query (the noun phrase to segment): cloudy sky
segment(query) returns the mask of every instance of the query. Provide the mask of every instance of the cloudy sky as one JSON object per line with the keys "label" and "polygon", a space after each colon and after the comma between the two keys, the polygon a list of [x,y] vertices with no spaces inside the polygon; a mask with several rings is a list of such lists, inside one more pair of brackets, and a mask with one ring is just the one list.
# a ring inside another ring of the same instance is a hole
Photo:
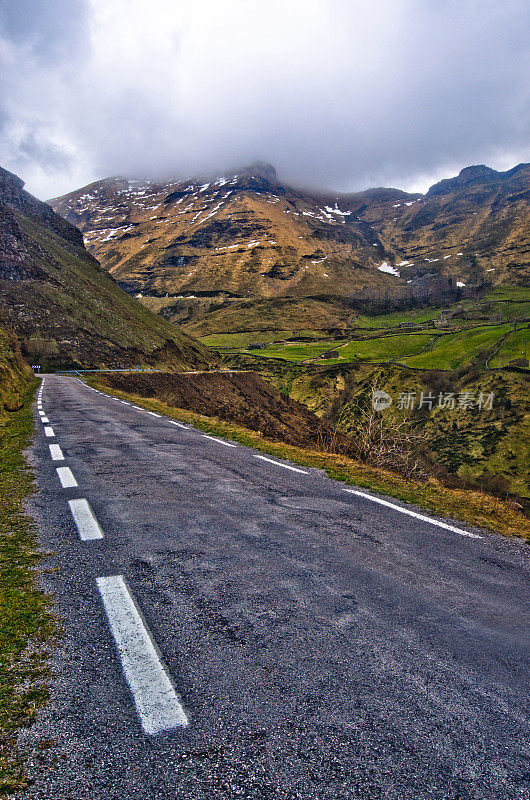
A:
{"label": "cloudy sky", "polygon": [[259,159],[271,162],[286,182],[346,191],[382,184],[420,190],[470,164],[485,163],[503,170],[530,158],[530,2],[521,0],[192,0],[0,0],[0,164],[24,177],[28,189],[41,198],[53,197],[108,175],[163,177],[208,174]]}

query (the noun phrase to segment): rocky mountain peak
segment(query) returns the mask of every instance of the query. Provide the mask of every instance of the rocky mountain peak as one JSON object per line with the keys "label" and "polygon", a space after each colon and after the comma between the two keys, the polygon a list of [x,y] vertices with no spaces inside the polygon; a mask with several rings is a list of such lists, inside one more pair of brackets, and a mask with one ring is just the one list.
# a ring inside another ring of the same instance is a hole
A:
{"label": "rocky mountain peak", "polygon": [[497,171],[484,165],[474,165],[463,168],[460,172],[457,178],[466,183],[472,181],[488,178],[492,178],[498,175]]}
{"label": "rocky mountain peak", "polygon": [[257,161],[247,166],[234,171],[241,177],[249,177],[258,178],[266,181],[271,184],[278,184],[277,176],[275,168],[269,163],[261,161]]}
{"label": "rocky mountain peak", "polygon": [[[0,167],[0,204],[3,216],[10,215],[13,209],[26,215],[44,224],[65,240],[76,246],[83,247],[83,237],[79,230],[53,211],[51,207],[35,198],[24,190],[24,181],[12,173]],[[11,220],[10,225],[15,224],[16,220]],[[9,208],[5,208],[6,204]]]}
{"label": "rocky mountain peak", "polygon": [[435,195],[447,194],[472,185],[489,181],[500,178],[503,174],[484,165],[473,165],[462,169],[456,177],[442,180],[430,187],[427,193],[426,197],[431,197]]}

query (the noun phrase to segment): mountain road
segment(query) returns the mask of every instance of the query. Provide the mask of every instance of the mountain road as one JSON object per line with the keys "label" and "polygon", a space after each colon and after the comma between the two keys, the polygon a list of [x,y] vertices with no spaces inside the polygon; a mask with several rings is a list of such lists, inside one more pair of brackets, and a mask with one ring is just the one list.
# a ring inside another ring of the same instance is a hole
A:
{"label": "mountain road", "polygon": [[47,375],[34,408],[38,433],[30,454],[39,487],[30,504],[46,553],[44,583],[62,620],[64,635],[54,655],[51,698],[33,727],[19,736],[32,785],[16,797],[49,800],[152,800],[248,798],[263,800],[428,800],[527,800],[530,796],[527,689],[528,663],[528,560],[523,543],[428,515],[422,510],[333,481],[321,472],[264,455],[93,390],[76,377]]}

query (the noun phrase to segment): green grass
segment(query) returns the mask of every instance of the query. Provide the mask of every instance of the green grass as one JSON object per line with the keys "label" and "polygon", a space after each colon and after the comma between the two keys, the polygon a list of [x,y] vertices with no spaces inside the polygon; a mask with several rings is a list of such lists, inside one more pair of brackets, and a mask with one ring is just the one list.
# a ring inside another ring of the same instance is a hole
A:
{"label": "green grass", "polygon": [[491,361],[491,366],[496,367],[498,360],[500,356],[501,365],[505,365],[510,360],[524,357],[525,345],[526,343],[526,354],[527,360],[530,360],[530,328],[526,328],[518,331],[515,331],[507,336],[502,345],[499,351]]}
{"label": "green grass", "polygon": [[477,491],[450,489],[443,486],[434,478],[420,483],[409,480],[393,473],[371,467],[340,455],[304,449],[266,439],[259,433],[214,417],[208,417],[183,409],[176,408],[154,399],[146,399],[134,394],[109,389],[103,382],[91,377],[88,383],[114,396],[133,401],[136,405],[192,425],[201,431],[229,439],[273,456],[287,459],[306,467],[313,467],[324,470],[330,478],[415,504],[440,516],[453,518],[467,524],[530,541],[530,520],[521,513],[520,506],[516,503],[501,500]]}
{"label": "green grass", "polygon": [[[351,325],[369,328],[389,328],[396,327],[403,323],[419,323],[429,321],[440,317],[441,309],[437,308],[429,308],[425,309],[414,309],[406,311],[394,312],[385,315],[367,316],[362,316]],[[447,312],[450,309],[442,309]]]}
{"label": "green grass", "polygon": [[409,357],[403,362],[408,366],[418,368],[430,369],[453,370],[469,362],[480,353],[493,347],[501,338],[505,334],[511,330],[511,326],[507,324],[495,326],[485,326],[450,334],[443,334],[433,341],[432,346],[423,353]]}
{"label": "green grass", "polygon": [[26,785],[23,766],[16,751],[16,736],[19,729],[31,725],[38,709],[48,697],[48,646],[58,632],[57,621],[50,611],[48,597],[37,587],[37,567],[41,557],[33,524],[23,510],[24,501],[33,490],[33,481],[23,453],[32,436],[33,422],[30,405],[36,382],[33,382],[22,409],[7,415],[0,427],[0,588],[0,795],[6,795]]}
{"label": "green grass", "polygon": [[261,357],[270,358],[279,358],[287,361],[294,362],[304,361],[311,358],[315,358],[328,350],[334,350],[343,344],[343,342],[328,341],[324,342],[280,345],[256,351],[250,351]]}
{"label": "green grass", "polygon": [[252,343],[271,343],[284,339],[288,339],[296,336],[318,338],[325,335],[321,332],[312,330],[306,330],[302,329],[297,331],[289,330],[284,330],[230,333],[220,334],[211,334],[206,336],[200,337],[199,341],[206,346],[214,348],[237,348],[246,349]]}
{"label": "green grass", "polygon": [[530,302],[530,288],[524,287],[515,287],[499,286],[491,291],[485,296],[484,300],[495,301],[504,300],[511,301]]}
{"label": "green grass", "polygon": [[261,357],[277,358],[292,362],[299,362],[318,357],[330,350],[338,351],[339,356],[327,359],[319,359],[319,363],[331,365],[354,360],[358,358],[365,360],[379,362],[398,358],[403,358],[412,353],[416,353],[420,350],[434,338],[434,333],[404,333],[352,341],[345,344],[343,340],[303,344],[279,345],[254,352]]}
{"label": "green grass", "polygon": [[[423,334],[400,333],[379,338],[375,338],[362,341],[353,341],[339,349],[341,360],[350,360],[355,357],[370,361],[386,361],[391,359],[402,358],[412,353],[416,353],[429,343],[433,338],[433,333]],[[332,360],[326,360],[326,363],[341,363],[337,359]]]}

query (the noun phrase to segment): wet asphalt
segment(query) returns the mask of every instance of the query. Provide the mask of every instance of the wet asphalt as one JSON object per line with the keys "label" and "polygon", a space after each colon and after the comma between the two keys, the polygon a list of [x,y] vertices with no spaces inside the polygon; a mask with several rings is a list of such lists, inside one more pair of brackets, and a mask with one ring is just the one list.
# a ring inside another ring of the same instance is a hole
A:
{"label": "wet asphalt", "polygon": [[[316,469],[298,473],[264,461],[250,447],[229,447],[96,393],[74,378],[47,376],[42,401],[56,438],[46,439],[36,414],[37,435],[31,452],[39,487],[29,509],[38,522],[46,557],[43,581],[63,621],[64,637],[54,656],[52,698],[34,726],[19,737],[32,785],[17,798],[56,800],[167,800],[204,798],[410,800],[527,800],[530,796],[528,732],[528,556],[522,543],[461,525],[483,538],[467,538],[351,494]],[[143,734],[95,583],[97,577],[123,574],[136,600],[189,716],[189,727],[153,736]],[[66,501],[86,497],[105,535],[101,540],[80,542]],[[55,467],[70,466],[79,487],[62,489]],[[49,443],[59,444],[66,459],[58,465],[50,459]]]}

